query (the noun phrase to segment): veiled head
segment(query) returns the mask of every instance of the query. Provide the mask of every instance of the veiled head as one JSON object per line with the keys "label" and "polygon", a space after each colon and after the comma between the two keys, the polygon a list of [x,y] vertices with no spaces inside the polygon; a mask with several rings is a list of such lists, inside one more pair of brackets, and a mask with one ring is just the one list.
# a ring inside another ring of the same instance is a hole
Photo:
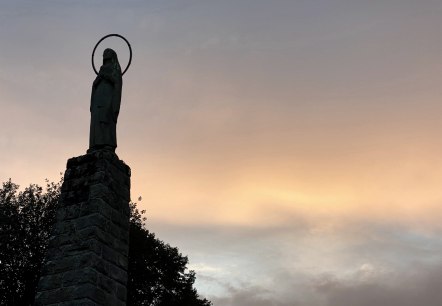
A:
{"label": "veiled head", "polygon": [[117,54],[113,49],[108,48],[104,50],[103,55],[103,65],[105,65],[109,63],[111,63],[113,67],[113,68],[117,69],[121,74],[121,70],[118,59]]}

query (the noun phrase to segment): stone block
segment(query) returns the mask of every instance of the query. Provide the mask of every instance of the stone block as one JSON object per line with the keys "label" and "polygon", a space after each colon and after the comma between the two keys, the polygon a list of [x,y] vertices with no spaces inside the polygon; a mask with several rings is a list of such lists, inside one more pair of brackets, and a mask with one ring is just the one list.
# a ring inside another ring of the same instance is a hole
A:
{"label": "stone block", "polygon": [[99,274],[96,270],[91,267],[89,267],[82,269],[78,269],[66,272],[62,274],[62,283],[63,287],[73,286],[75,285],[88,283],[94,285],[98,284],[97,283],[98,275]]}
{"label": "stone block", "polygon": [[53,229],[53,233],[54,235],[71,234],[75,234],[73,233],[77,230],[76,229],[73,222],[62,220],[61,220],[55,224]]}
{"label": "stone block", "polygon": [[115,265],[118,265],[119,261],[118,262],[118,258],[120,254],[112,248],[105,245],[104,244],[102,251],[102,257],[107,261]]}
{"label": "stone block", "polygon": [[72,258],[68,257],[64,257],[57,259],[45,262],[44,267],[43,265],[42,274],[45,275],[50,275],[64,272],[69,271],[76,268]]}
{"label": "stone block", "polygon": [[127,287],[120,284],[116,284],[116,294],[117,298],[123,301],[126,301],[127,297]]}
{"label": "stone block", "polygon": [[48,275],[41,277],[41,278],[38,285],[38,290],[44,291],[45,290],[49,290],[53,289],[60,288],[62,284],[62,275],[60,274],[57,274],[53,275]]}
{"label": "stone block", "polygon": [[59,303],[51,305],[48,306],[97,306],[97,304],[89,299],[85,298],[86,299],[81,299],[72,301]]}
{"label": "stone block", "polygon": [[113,211],[111,218],[111,221],[124,230],[127,231],[129,227],[129,223],[127,221],[127,217],[120,212],[118,211]]}
{"label": "stone block", "polygon": [[89,239],[87,240],[83,240],[78,242],[78,243],[71,245],[63,246],[60,248],[64,256],[76,256],[76,255],[91,251],[100,256],[102,252],[102,248],[103,244],[98,241],[94,239]]}
{"label": "stone block", "polygon": [[60,288],[52,290],[42,291],[37,292],[36,297],[35,305],[38,306],[44,306],[61,302],[65,302],[70,300],[74,300],[73,295],[73,287],[66,287],[64,288]]}
{"label": "stone block", "polygon": [[98,287],[104,290],[108,293],[112,295],[114,295],[117,289],[117,285],[120,286],[122,285],[117,284],[115,281],[108,277],[102,274],[101,273],[98,277],[97,282]]}
{"label": "stone block", "polygon": [[79,231],[85,228],[92,227],[97,227],[102,229],[105,230],[106,228],[107,221],[105,217],[98,213],[95,213],[87,215],[75,219],[71,222],[74,224],[76,230]]}
{"label": "stone block", "polygon": [[88,298],[95,302],[99,305],[113,305],[111,304],[107,304],[108,299],[104,291],[99,288],[95,285],[91,284],[81,284],[81,285],[69,287],[70,288],[72,288],[72,299]]}
{"label": "stone block", "polygon": [[115,239],[113,242],[112,246],[115,250],[121,254],[127,255],[128,254],[127,249],[128,251],[128,245],[129,241],[128,240],[128,236],[127,239]]}
{"label": "stone block", "polygon": [[113,264],[108,264],[106,268],[107,268],[107,273],[105,274],[109,276],[109,277],[123,285],[126,285],[127,279],[127,271]]}
{"label": "stone block", "polygon": [[56,222],[62,221],[65,220],[66,216],[66,209],[63,207],[59,207],[57,211],[56,212]]}

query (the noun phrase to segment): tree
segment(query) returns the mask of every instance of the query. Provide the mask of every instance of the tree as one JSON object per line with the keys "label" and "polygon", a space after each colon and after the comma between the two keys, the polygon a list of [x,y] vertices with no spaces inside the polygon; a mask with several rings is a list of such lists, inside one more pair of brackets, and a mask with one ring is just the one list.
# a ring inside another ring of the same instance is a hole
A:
{"label": "tree", "polygon": [[[55,215],[62,182],[57,183],[47,182],[45,189],[33,183],[22,191],[18,190],[19,186],[10,180],[2,184],[0,191],[0,305],[32,305],[51,229],[55,219]],[[211,302],[200,298],[193,286],[195,279],[195,273],[186,269],[188,258],[179,253],[178,249],[170,246],[157,238],[144,227],[145,218],[137,208],[135,203],[131,203],[128,284],[128,305],[172,306],[176,305],[189,306],[210,306]]]}
{"label": "tree", "polygon": [[10,181],[4,182],[0,191],[0,305],[31,305],[34,299],[35,289],[39,278],[41,265],[43,261],[51,228],[54,221],[56,207],[60,190],[60,183],[47,183],[45,192],[41,186],[32,184],[23,191],[18,192],[18,186]]}
{"label": "tree", "polygon": [[193,286],[195,279],[195,273],[192,271],[186,272],[186,266],[188,262],[188,258],[181,255],[177,248],[172,247],[158,239],[144,227],[142,215],[138,210],[135,203],[132,203],[131,208],[130,237],[129,251],[128,292],[128,305],[141,305],[164,306],[176,305],[189,306],[207,306],[212,304],[207,300],[199,298],[197,293]]}

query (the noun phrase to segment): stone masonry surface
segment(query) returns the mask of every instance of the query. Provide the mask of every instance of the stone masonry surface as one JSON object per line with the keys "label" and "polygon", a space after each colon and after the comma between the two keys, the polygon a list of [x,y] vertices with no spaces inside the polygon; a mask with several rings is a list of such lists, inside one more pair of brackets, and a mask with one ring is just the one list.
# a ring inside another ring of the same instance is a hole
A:
{"label": "stone masonry surface", "polygon": [[121,306],[126,305],[126,291],[128,258],[130,181],[130,168],[112,152],[103,150],[72,158],[68,160],[57,211],[56,220],[50,240],[48,250],[37,290],[35,305],[67,306],[92,305]]}

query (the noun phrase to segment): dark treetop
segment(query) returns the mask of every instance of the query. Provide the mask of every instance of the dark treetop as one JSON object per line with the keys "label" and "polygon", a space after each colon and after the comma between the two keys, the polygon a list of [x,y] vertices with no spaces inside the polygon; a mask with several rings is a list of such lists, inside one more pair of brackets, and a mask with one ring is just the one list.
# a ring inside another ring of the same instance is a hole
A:
{"label": "dark treetop", "polygon": [[96,150],[103,149],[114,151],[117,146],[116,133],[116,125],[121,103],[122,83],[122,76],[121,69],[116,52],[109,48],[104,50],[103,57],[103,63],[96,78],[93,83],[92,89],[90,110],[91,114],[90,133],[89,148],[88,152],[92,152]]}

